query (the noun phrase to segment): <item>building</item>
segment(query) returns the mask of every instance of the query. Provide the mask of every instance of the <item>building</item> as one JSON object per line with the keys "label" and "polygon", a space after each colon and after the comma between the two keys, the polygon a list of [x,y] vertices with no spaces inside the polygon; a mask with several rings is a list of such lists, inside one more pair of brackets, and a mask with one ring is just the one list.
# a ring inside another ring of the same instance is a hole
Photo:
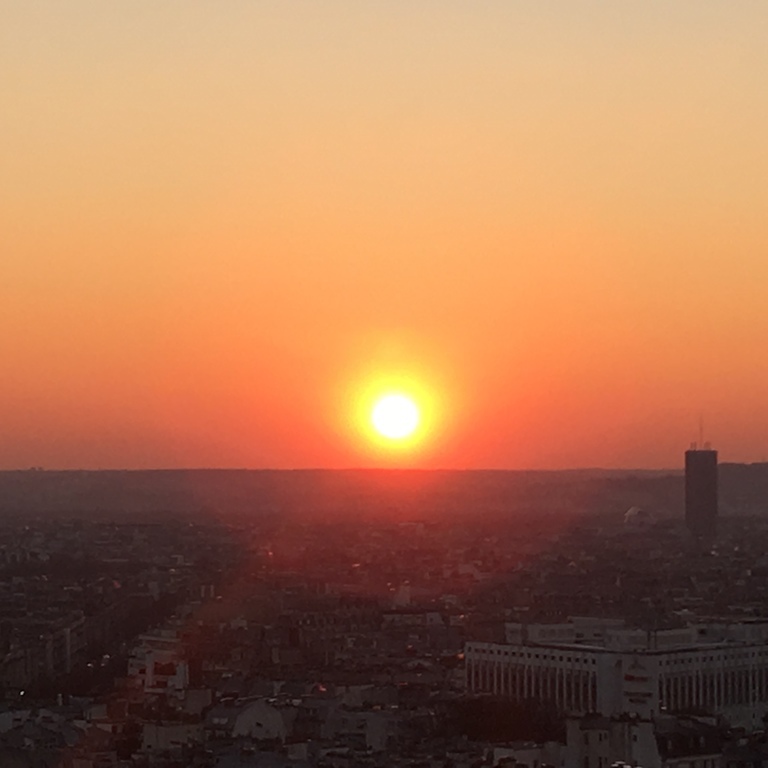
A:
{"label": "building", "polygon": [[667,712],[704,712],[723,715],[735,725],[757,727],[768,710],[768,620],[700,624],[678,629],[646,632],[595,619],[575,618],[566,623],[554,625],[533,625],[507,624],[507,643],[468,642],[465,649],[467,692],[486,693],[521,701],[533,699],[550,703],[562,711],[578,715],[597,713],[607,717],[629,715],[650,719]]}
{"label": "building", "polygon": [[144,693],[182,698],[189,685],[189,664],[183,657],[181,641],[174,629],[160,629],[140,636],[138,645],[134,648],[128,662],[128,676]]}
{"label": "building", "polygon": [[645,768],[721,768],[722,764],[724,740],[721,729],[704,718],[663,716],[650,720],[627,716],[606,717],[598,715],[587,715],[582,718],[568,718],[564,768],[628,768],[639,765]]}
{"label": "building", "polygon": [[693,536],[699,539],[710,539],[715,536],[718,510],[718,482],[717,451],[710,449],[706,443],[704,449],[697,449],[695,445],[685,453],[685,518],[687,527]]}

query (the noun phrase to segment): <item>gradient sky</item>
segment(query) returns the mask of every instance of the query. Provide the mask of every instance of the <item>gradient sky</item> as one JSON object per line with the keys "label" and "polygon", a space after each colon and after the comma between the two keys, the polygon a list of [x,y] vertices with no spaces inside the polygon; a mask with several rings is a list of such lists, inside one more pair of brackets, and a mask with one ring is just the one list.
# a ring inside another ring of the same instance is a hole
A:
{"label": "gradient sky", "polygon": [[[459,468],[678,467],[703,415],[706,436],[730,462],[768,458],[768,3],[763,0],[485,0],[67,0],[0,0],[0,468],[419,466]],[[415,449],[388,454],[361,435],[357,403],[376,381],[413,381],[432,407],[431,431]]]}

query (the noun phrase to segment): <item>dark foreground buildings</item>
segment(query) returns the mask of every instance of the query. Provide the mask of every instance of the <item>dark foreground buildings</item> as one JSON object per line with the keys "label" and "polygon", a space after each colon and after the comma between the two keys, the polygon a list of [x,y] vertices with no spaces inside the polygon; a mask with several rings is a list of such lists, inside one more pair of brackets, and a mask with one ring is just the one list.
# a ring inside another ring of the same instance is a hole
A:
{"label": "dark foreground buildings", "polygon": [[694,446],[685,453],[685,514],[686,524],[691,534],[699,539],[712,539],[716,532],[718,505],[718,480],[717,451],[710,449],[706,443],[704,449],[698,449]]}

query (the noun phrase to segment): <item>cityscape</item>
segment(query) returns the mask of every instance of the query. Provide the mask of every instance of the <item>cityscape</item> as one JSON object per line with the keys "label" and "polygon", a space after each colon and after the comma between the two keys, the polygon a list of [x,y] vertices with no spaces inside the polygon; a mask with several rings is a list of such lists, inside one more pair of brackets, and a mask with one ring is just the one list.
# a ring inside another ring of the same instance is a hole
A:
{"label": "cityscape", "polygon": [[768,768],[768,143],[768,1],[752,0],[0,0],[0,768]]}
{"label": "cityscape", "polygon": [[[525,766],[529,768],[603,768],[620,763],[647,768],[742,768],[768,761],[768,520],[763,503],[768,466],[721,464],[708,446],[685,451],[684,469],[668,473],[445,473],[389,472],[311,473],[302,481],[276,473],[231,472],[221,508],[176,506],[194,484],[215,485],[202,473],[61,473],[32,470],[0,474],[4,497],[0,555],[2,573],[0,764],[75,768],[203,766]],[[358,511],[368,495],[382,496],[382,483],[390,487],[383,506],[365,518]],[[101,508],[84,516],[55,508],[60,499]],[[139,497],[144,513],[123,507]]]}

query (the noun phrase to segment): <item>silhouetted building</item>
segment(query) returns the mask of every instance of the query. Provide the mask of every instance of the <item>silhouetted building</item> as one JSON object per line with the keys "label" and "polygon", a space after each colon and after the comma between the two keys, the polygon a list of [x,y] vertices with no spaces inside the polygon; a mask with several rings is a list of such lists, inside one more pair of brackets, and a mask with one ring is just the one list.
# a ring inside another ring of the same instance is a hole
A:
{"label": "silhouetted building", "polygon": [[716,530],[718,507],[718,480],[717,451],[707,448],[697,450],[695,446],[685,453],[685,519],[689,531],[698,538],[709,538],[714,537]]}

